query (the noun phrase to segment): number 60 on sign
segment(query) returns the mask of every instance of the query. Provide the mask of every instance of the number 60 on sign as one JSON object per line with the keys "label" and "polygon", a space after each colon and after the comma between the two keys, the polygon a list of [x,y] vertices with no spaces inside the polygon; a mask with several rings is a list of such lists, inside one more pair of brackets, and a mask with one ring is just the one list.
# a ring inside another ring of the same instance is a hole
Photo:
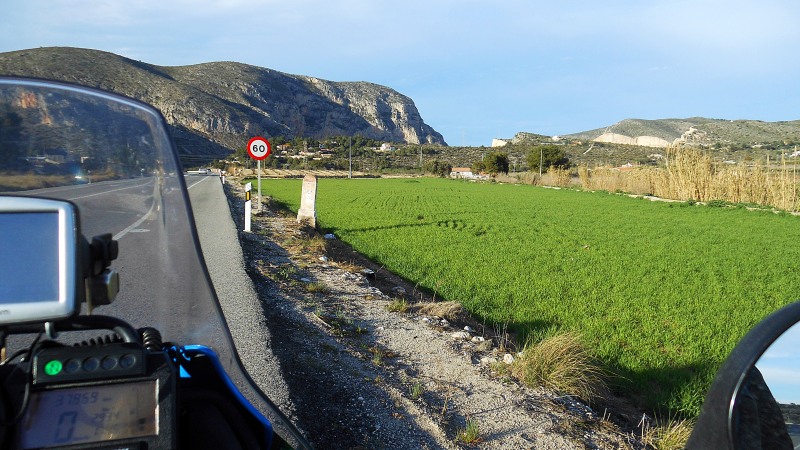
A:
{"label": "number 60 on sign", "polygon": [[247,145],[247,149],[248,153],[252,159],[258,160],[262,160],[266,158],[270,155],[271,151],[271,146],[269,142],[264,138],[260,136],[257,136],[250,139]]}

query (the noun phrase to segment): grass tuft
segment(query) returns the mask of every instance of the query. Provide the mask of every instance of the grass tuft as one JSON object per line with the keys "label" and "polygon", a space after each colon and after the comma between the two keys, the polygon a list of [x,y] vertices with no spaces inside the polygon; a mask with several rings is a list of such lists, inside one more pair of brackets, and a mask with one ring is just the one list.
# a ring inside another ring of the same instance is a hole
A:
{"label": "grass tuft", "polygon": [[457,437],[457,441],[466,444],[475,444],[481,442],[480,430],[478,424],[475,420],[469,419],[466,422],[465,427],[458,432]]}
{"label": "grass tuft", "polygon": [[382,366],[384,362],[386,355],[386,353],[377,345],[370,349],[370,351],[372,354],[372,361],[374,365],[378,366]]}
{"label": "grass tuft", "polygon": [[424,386],[421,382],[417,381],[411,385],[410,390],[410,396],[412,400],[417,400],[422,397],[422,396],[424,392]]}
{"label": "grass tuft", "polygon": [[312,282],[305,285],[306,291],[310,293],[321,294],[326,294],[330,292],[330,288],[326,284],[322,282]]}
{"label": "grass tuft", "polygon": [[535,345],[527,347],[511,366],[511,371],[514,376],[530,386],[542,386],[566,394],[575,396],[586,401],[591,401],[602,396],[606,391],[603,372],[588,350],[581,342],[578,336],[572,333],[567,333],[549,338]]}
{"label": "grass tuft", "polygon": [[655,426],[645,425],[642,429],[642,442],[646,445],[656,450],[677,450],[684,449],[693,429],[693,422],[685,420],[668,419],[665,424],[657,422]]}
{"label": "grass tuft", "polygon": [[386,307],[388,311],[393,312],[405,313],[409,310],[409,306],[408,302],[404,299],[393,299]]}

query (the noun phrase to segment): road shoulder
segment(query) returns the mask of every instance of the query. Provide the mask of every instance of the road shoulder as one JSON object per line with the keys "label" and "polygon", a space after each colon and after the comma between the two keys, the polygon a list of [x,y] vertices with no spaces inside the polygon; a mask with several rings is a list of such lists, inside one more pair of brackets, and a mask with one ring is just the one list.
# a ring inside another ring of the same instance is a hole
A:
{"label": "road shoulder", "polygon": [[[300,228],[294,219],[268,209],[254,217],[253,233],[240,233],[247,270],[264,305],[274,350],[279,361],[296,409],[289,414],[317,448],[447,448],[474,447],[504,449],[535,448],[635,448],[635,439],[578,402],[546,392],[530,389],[492,374],[491,365],[504,357],[495,345],[499,340],[494,331],[473,325],[466,331],[458,318],[421,312],[417,305],[400,312],[398,297],[413,297],[412,288],[390,289],[395,280],[385,275],[381,284],[365,271],[360,255],[346,256],[347,246],[332,246],[312,230]],[[238,184],[226,186],[234,218],[243,216],[243,192]],[[471,438],[465,431],[474,425],[478,432]]]}

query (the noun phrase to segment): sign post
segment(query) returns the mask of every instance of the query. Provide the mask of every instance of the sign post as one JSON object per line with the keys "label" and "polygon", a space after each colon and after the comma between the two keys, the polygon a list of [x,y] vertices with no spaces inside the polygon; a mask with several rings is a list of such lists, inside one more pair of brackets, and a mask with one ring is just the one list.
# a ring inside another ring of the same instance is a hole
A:
{"label": "sign post", "polygon": [[271,145],[266,139],[260,136],[257,136],[250,139],[247,145],[247,151],[251,158],[257,160],[257,174],[258,186],[257,184],[258,194],[257,211],[261,211],[261,160],[265,159],[271,154]]}
{"label": "sign post", "polygon": [[251,232],[251,193],[252,183],[247,183],[245,186],[245,215],[244,232]]}

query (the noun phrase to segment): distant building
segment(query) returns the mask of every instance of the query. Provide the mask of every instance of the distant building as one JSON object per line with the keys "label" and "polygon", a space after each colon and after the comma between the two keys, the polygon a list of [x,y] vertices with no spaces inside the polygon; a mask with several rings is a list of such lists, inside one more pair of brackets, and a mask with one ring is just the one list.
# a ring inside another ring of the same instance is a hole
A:
{"label": "distant building", "polygon": [[470,168],[452,168],[450,175],[451,178],[466,178],[471,179],[475,177],[475,176]]}
{"label": "distant building", "polygon": [[623,171],[629,171],[634,169],[638,166],[631,163],[627,163],[623,165],[618,167],[615,167],[614,170]]}

